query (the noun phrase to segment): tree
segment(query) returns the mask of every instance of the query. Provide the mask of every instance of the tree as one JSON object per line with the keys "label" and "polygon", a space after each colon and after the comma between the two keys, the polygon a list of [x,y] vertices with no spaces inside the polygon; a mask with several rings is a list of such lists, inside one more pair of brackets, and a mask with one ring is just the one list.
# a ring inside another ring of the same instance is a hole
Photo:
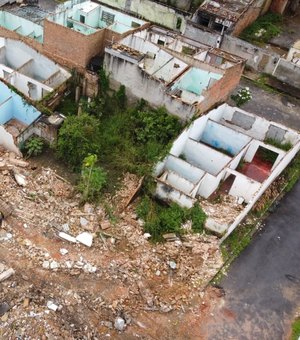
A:
{"label": "tree", "polygon": [[96,198],[99,194],[101,190],[106,183],[106,172],[100,167],[96,166],[97,160],[97,155],[93,154],[86,157],[85,158],[82,165],[81,178],[78,187],[79,190],[82,194],[82,201],[85,202],[90,201]]}
{"label": "tree", "polygon": [[79,116],[71,116],[67,117],[64,123],[59,132],[57,146],[57,152],[59,157],[74,167],[79,167],[85,157],[89,154],[98,154],[100,145],[99,141],[100,133],[100,124],[98,119],[85,113],[84,113]]}

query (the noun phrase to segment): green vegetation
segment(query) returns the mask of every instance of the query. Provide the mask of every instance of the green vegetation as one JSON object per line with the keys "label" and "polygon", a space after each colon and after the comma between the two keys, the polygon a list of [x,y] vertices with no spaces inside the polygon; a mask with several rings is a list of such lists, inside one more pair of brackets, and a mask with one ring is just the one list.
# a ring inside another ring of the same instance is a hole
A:
{"label": "green vegetation", "polygon": [[106,174],[104,170],[100,167],[96,166],[97,159],[97,155],[90,155],[84,158],[81,172],[81,176],[78,188],[82,195],[82,202],[86,202],[94,200],[98,198],[102,188],[103,188],[106,183]]}
{"label": "green vegetation", "polygon": [[245,104],[252,99],[252,96],[249,88],[247,87],[240,89],[236,94],[232,95],[231,94],[231,98],[235,103],[237,107],[240,107]]}
{"label": "green vegetation", "polygon": [[252,43],[267,43],[271,39],[281,33],[282,20],[282,16],[278,14],[272,13],[268,13],[260,17],[243,31],[240,37],[243,39]]}
{"label": "green vegetation", "polygon": [[292,147],[292,143],[290,142],[283,143],[276,140],[272,138],[266,138],[264,141],[265,143],[273,146],[277,148],[281,149],[285,151],[289,151]]}
{"label": "green vegetation", "polygon": [[267,92],[276,94],[280,93],[277,89],[273,88],[270,84],[269,86],[269,80],[270,76],[265,74],[260,74],[257,80],[252,80],[253,83],[258,87],[266,91]]}
{"label": "green vegetation", "polygon": [[67,117],[63,125],[60,129],[56,148],[59,157],[74,168],[79,168],[85,157],[91,154],[98,154],[100,151],[99,145],[100,127],[100,123],[98,119],[86,113],[84,113],[79,116],[71,116]]}
{"label": "green vegetation", "polygon": [[98,165],[104,168],[107,174],[107,184],[104,190],[112,193],[116,188],[123,173],[129,172],[141,175],[147,175],[151,173],[154,165],[160,158],[166,155],[173,140],[179,133],[182,128],[180,120],[170,114],[163,108],[153,109],[142,99],[136,106],[127,108],[126,90],[124,86],[120,86],[119,90],[115,92],[109,91],[109,80],[106,74],[101,70],[99,79],[100,95],[89,102],[85,99],[80,100],[81,114],[77,117],[77,107],[61,106],[59,111],[68,116],[60,131],[56,147],[57,155],[74,169],[80,170],[83,159],[92,153],[98,156]]}
{"label": "green vegetation", "polygon": [[44,148],[44,142],[41,138],[37,136],[34,136],[32,137],[26,141],[25,146],[24,148],[28,157],[35,156],[37,156],[41,154]]}
{"label": "green vegetation", "polygon": [[292,329],[291,340],[298,340],[300,336],[300,317],[299,317],[293,322],[292,327]]}
{"label": "green vegetation", "polygon": [[190,221],[192,222],[192,230],[195,232],[202,232],[206,216],[200,206],[196,205],[190,209],[182,208],[173,202],[170,206],[165,206],[146,195],[141,200],[137,208],[137,213],[139,217],[145,221],[144,230],[151,234],[151,239],[154,241],[163,241],[162,235],[171,232],[181,235],[185,233],[185,230],[181,227],[185,222]]}
{"label": "green vegetation", "polygon": [[285,188],[286,193],[287,192],[291,190],[300,178],[300,154],[299,152],[287,168],[285,169],[284,174],[287,184]]}

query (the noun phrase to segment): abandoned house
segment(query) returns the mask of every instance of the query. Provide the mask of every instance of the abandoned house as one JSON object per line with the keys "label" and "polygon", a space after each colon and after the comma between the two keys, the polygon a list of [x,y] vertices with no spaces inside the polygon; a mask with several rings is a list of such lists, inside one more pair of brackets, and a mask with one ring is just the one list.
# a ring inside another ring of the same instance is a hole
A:
{"label": "abandoned house", "polygon": [[248,26],[257,19],[258,16],[266,12],[270,5],[270,1],[253,0],[239,1],[218,0],[214,1],[208,0],[203,2],[195,12],[190,20],[187,20],[185,35],[199,41],[208,43],[209,45],[219,47],[224,34],[237,36]]}
{"label": "abandoned house", "polygon": [[[209,217],[206,223],[208,229],[227,237],[248,213],[259,198],[289,163],[300,149],[300,137],[299,133],[286,127],[249,113],[237,108],[224,104],[194,121],[175,141],[168,156],[156,166],[155,173],[157,184],[156,195],[163,200],[176,202],[182,206],[191,208],[200,198],[200,205],[204,207],[206,203],[218,197],[220,200],[224,196],[230,197],[235,203],[236,211],[230,214],[226,210],[224,215],[220,220],[221,209],[215,209],[212,205],[207,212]],[[221,204],[226,207],[226,200]]]}
{"label": "abandoned house", "polygon": [[56,113],[49,116],[41,114],[36,108],[29,104],[20,96],[10,89],[7,85],[0,81],[0,145],[6,149],[20,155],[19,147],[23,145],[25,141],[33,135],[36,135],[41,137],[50,144],[56,140],[58,131],[65,118],[63,115]]}
{"label": "abandoned house", "polygon": [[[0,32],[1,36],[21,40],[62,65],[70,68],[75,67],[80,71],[83,71],[93,56],[103,53],[105,45],[118,40],[129,32],[147,24],[142,20],[90,1],[71,0],[63,3],[57,7],[54,13],[44,12],[36,7],[27,6],[25,7],[20,7],[16,5],[2,8],[0,12]],[[36,13],[40,13],[39,17]]]}
{"label": "abandoned house", "polygon": [[4,146],[5,148],[18,154],[20,153],[18,147],[22,141],[26,139],[24,136],[27,134],[28,127],[32,125],[37,118],[42,114],[32,106],[28,104],[17,94],[7,87],[4,83],[0,81],[0,132],[0,145]]}
{"label": "abandoned house", "polygon": [[66,82],[71,76],[71,74],[50,60],[20,41],[0,37],[0,77],[7,83],[15,87],[19,91],[32,100],[40,100]]}
{"label": "abandoned house", "polygon": [[178,116],[183,120],[188,120],[195,114],[203,113],[217,103],[224,101],[228,95],[238,84],[243,70],[244,60],[240,58],[207,46],[158,27],[153,27],[129,34],[117,43],[105,48],[104,68],[110,75],[112,85],[116,88],[121,84],[125,85],[129,96],[143,98],[155,107],[165,106],[170,113]]}

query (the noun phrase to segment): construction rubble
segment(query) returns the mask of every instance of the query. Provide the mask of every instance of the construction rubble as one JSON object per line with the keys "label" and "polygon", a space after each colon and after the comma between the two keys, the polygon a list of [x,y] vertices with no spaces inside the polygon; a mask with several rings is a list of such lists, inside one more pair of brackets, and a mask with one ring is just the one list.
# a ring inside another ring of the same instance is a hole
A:
{"label": "construction rubble", "polygon": [[4,339],[16,338],[33,339],[61,338],[100,339],[104,336],[117,335],[121,332],[128,332],[132,326],[138,328],[140,313],[172,314],[177,311],[182,311],[195,299],[203,297],[203,290],[222,265],[222,258],[217,237],[203,234],[188,234],[180,238],[173,234],[165,235],[166,242],[159,244],[150,243],[151,235],[146,235],[142,229],[143,221],[138,219],[131,201],[141,183],[141,179],[131,174],[125,174],[122,188],[113,197],[107,198],[105,204],[93,205],[89,204],[81,205],[79,196],[73,186],[52,169],[34,166],[10,153],[2,151],[0,155],[0,168],[1,204],[6,206],[6,212],[0,231],[0,337]]}

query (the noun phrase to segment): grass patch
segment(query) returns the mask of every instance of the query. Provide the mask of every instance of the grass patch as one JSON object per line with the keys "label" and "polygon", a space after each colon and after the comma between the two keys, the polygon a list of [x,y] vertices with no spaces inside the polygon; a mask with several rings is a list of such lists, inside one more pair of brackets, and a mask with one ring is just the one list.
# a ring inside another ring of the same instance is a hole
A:
{"label": "grass patch", "polygon": [[166,233],[176,233],[178,236],[183,234],[187,231],[181,227],[187,221],[192,221],[192,231],[197,232],[202,232],[206,218],[206,215],[198,204],[190,209],[180,207],[180,206],[174,203],[168,206],[160,203],[147,195],[145,195],[141,200],[137,207],[136,211],[138,216],[145,221],[144,228],[145,232],[151,233],[151,240],[156,242],[164,240],[163,239],[162,235]]}
{"label": "grass patch", "polygon": [[285,151],[289,151],[292,147],[292,143],[290,142],[283,143],[271,138],[266,138],[264,141],[265,143],[273,146],[280,149]]}
{"label": "grass patch", "polygon": [[287,184],[285,188],[285,192],[289,192],[294,186],[296,184],[300,177],[300,153],[298,153],[288,167],[285,169],[284,173],[285,179],[286,177]]}
{"label": "grass patch", "polygon": [[291,340],[298,340],[300,336],[300,317],[299,317],[293,322],[292,327],[292,329]]}
{"label": "grass patch", "polygon": [[76,115],[78,111],[78,106],[76,102],[75,101],[75,95],[71,92],[70,94],[63,98],[56,110],[57,111],[65,115],[65,116]]}
{"label": "grass patch", "polygon": [[273,38],[280,34],[282,30],[282,16],[278,14],[272,13],[267,13],[259,18],[249,26],[241,33],[240,38],[252,43],[267,43]]}

